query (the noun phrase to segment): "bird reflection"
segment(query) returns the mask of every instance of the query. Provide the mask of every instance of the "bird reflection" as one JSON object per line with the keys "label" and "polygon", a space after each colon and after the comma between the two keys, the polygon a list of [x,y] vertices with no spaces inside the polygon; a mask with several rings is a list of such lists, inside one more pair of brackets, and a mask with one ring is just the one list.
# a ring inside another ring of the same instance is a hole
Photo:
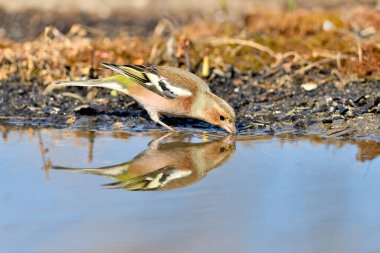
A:
{"label": "bird reflection", "polygon": [[199,143],[192,143],[189,135],[174,133],[170,133],[156,138],[149,143],[147,149],[128,162],[109,166],[93,168],[73,168],[57,166],[51,167],[54,169],[64,170],[110,177],[118,181],[106,185],[104,187],[131,190],[138,190],[142,191],[151,190],[169,190],[184,187],[194,183],[206,176],[209,171],[222,165],[231,158],[235,151],[235,146],[236,136],[228,135],[222,138],[220,137],[213,140]]}

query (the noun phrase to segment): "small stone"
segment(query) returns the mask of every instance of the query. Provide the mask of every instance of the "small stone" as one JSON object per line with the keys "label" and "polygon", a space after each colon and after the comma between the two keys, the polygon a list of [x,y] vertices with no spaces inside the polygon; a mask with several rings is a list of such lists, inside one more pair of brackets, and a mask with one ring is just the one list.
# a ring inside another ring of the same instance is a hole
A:
{"label": "small stone", "polygon": [[121,128],[124,124],[120,122],[115,122],[113,125],[114,128]]}
{"label": "small stone", "polygon": [[266,125],[265,127],[265,131],[269,134],[271,134],[275,133],[274,129],[269,125]]}
{"label": "small stone", "polygon": [[60,110],[61,109],[56,107],[50,106],[45,106],[44,111],[45,114],[54,115],[56,115]]}
{"label": "small stone", "polygon": [[333,123],[333,120],[331,119],[323,119],[322,122],[324,124],[329,124]]}
{"label": "small stone", "polygon": [[66,121],[66,122],[68,125],[72,125],[76,120],[76,116],[72,114],[73,115],[69,115]]}
{"label": "small stone", "polygon": [[349,109],[342,105],[339,105],[336,107],[339,112],[339,114],[343,115],[347,114],[346,113]]}
{"label": "small stone", "polygon": [[360,95],[353,99],[353,102],[356,104],[361,105],[365,103],[365,95]]}
{"label": "small stone", "polygon": [[331,31],[335,29],[335,25],[330,21],[329,20],[325,20],[322,25],[322,29],[325,31]]}
{"label": "small stone", "polygon": [[353,100],[351,99],[349,99],[347,103],[349,104],[347,105],[350,105],[352,107],[357,107]]}
{"label": "small stone", "polygon": [[354,113],[352,110],[348,110],[346,114],[347,117],[352,118],[356,115]]}
{"label": "small stone", "polygon": [[327,131],[327,135],[331,136],[338,137],[351,134],[353,131],[350,127],[346,126],[343,126],[339,127],[335,127]]}
{"label": "small stone", "polygon": [[295,128],[300,129],[306,129],[308,125],[306,121],[304,120],[300,119],[296,121],[294,125]]}
{"label": "small stone", "polygon": [[300,86],[304,89],[304,90],[309,91],[315,90],[318,86],[316,83],[308,82],[309,83],[305,83]]}
{"label": "small stone", "polygon": [[[39,108],[33,106],[29,106],[27,107],[30,111],[34,112],[38,110]],[[24,108],[25,106],[20,107],[22,108],[18,108],[16,109],[20,109],[19,110]]]}

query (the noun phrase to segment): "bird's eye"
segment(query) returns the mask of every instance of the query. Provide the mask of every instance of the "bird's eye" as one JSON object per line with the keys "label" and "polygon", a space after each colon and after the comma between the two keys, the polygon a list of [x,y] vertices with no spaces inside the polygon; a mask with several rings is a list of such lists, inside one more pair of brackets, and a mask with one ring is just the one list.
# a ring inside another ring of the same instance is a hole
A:
{"label": "bird's eye", "polygon": [[224,146],[223,148],[222,146],[219,151],[221,152],[219,153],[223,153],[225,150]]}
{"label": "bird's eye", "polygon": [[222,114],[220,117],[220,120],[224,121],[225,119],[225,118]]}

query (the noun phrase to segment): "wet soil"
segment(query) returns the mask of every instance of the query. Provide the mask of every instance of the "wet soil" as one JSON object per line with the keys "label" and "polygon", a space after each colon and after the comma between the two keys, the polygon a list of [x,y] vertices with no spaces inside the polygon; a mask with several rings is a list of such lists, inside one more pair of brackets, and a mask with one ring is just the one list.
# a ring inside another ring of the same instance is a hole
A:
{"label": "wet soil", "polygon": [[[281,66],[276,70],[268,68],[258,72],[251,70],[242,72],[232,66],[222,71],[218,69],[211,69],[211,75],[206,79],[212,91],[230,103],[236,111],[239,133],[264,133],[273,134],[286,132],[299,133],[318,133],[326,136],[380,139],[380,81],[369,77],[350,82],[342,82],[332,70],[325,66],[312,69],[301,75],[295,73],[303,67],[293,65],[291,70]],[[109,90],[93,88],[92,89],[72,87],[45,93],[46,84],[39,81],[22,82],[20,76],[0,81],[0,121],[18,124],[47,125],[58,127],[105,129],[122,129],[126,131],[143,131],[160,128],[150,120],[146,112],[130,98],[121,94],[112,94]],[[96,16],[75,14],[71,16],[67,14],[59,16],[49,15],[36,10],[17,13],[9,13],[0,9],[0,23],[7,39],[24,40],[37,37],[47,25],[54,25],[65,33],[76,22],[107,32],[106,36],[113,36],[124,29],[148,36],[157,23],[157,19],[143,20],[136,19],[132,16],[127,19],[120,13],[103,20]],[[166,117],[164,121],[168,124],[178,128],[186,128],[193,127],[200,130],[223,131],[206,123],[191,119],[179,119]],[[186,16],[179,20],[186,20]]]}
{"label": "wet soil", "polygon": [[[301,133],[317,133],[328,136],[339,137],[352,137],[380,139],[380,82],[367,80],[349,83],[343,88],[337,88],[333,83],[326,83],[308,91],[301,87],[302,80],[293,80],[292,85],[278,89],[270,89],[256,85],[264,79],[269,80],[274,77],[268,77],[268,73],[238,72],[231,67],[229,71],[223,73],[216,71],[211,75],[208,81],[213,92],[230,103],[236,111],[238,128],[240,133],[263,133],[273,134],[286,132]],[[105,89],[72,87],[53,91],[49,94],[44,95],[44,86],[37,83],[22,84],[15,82],[2,82],[0,92],[0,110],[1,120],[8,122],[38,125],[51,125],[59,127],[106,129],[122,129],[128,131],[143,131],[160,127],[150,120],[145,110],[127,96],[120,94],[116,95]],[[218,131],[218,129],[206,123],[191,119],[180,119],[168,117],[163,120],[168,124],[178,128],[193,127],[202,130]],[[94,97],[89,101],[85,101],[91,92]],[[80,96],[72,96],[73,93]]]}

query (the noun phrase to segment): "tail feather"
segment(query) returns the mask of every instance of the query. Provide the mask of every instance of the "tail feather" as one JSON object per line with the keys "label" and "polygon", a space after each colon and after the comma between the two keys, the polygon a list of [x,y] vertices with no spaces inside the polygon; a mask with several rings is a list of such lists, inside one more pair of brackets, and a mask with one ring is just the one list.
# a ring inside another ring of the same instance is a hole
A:
{"label": "tail feather", "polygon": [[128,91],[126,87],[117,81],[117,79],[105,78],[103,79],[93,79],[87,80],[67,81],[61,81],[53,83],[55,86],[60,87],[74,86],[81,87],[98,87],[110,89],[114,90],[128,94]]}
{"label": "tail feather", "polygon": [[95,168],[76,168],[60,166],[54,166],[53,164],[52,168],[56,170],[61,170],[77,172],[89,174],[102,175],[104,176],[115,177],[119,176],[128,172],[129,165],[128,161],[127,163],[123,163],[115,165],[99,167]]}
{"label": "tail feather", "polygon": [[102,85],[101,80],[103,79],[92,79],[88,80],[84,80],[68,81],[62,81],[54,82],[53,84],[56,86],[61,86],[59,87],[68,86],[74,86],[89,87],[93,86],[94,87],[101,87]]}

